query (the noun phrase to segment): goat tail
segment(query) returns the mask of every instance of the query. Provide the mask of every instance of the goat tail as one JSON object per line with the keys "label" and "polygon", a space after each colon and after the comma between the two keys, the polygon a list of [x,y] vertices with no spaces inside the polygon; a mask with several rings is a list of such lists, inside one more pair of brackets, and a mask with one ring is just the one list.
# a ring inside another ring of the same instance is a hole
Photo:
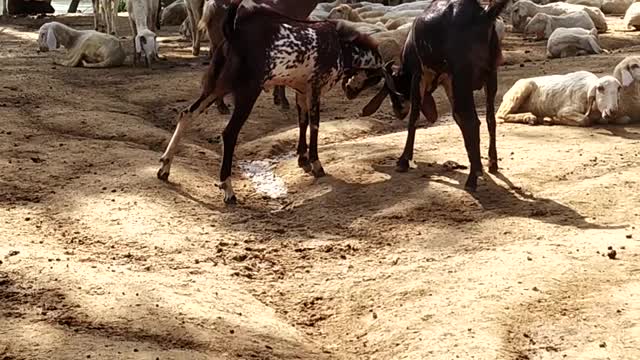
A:
{"label": "goat tail", "polygon": [[493,0],[491,4],[489,6],[486,11],[486,13],[490,21],[495,21],[498,16],[502,13],[506,6],[511,0]]}
{"label": "goat tail", "polygon": [[242,2],[242,0],[233,0],[229,5],[224,19],[222,28],[224,37],[228,42],[231,39],[235,29],[235,25],[237,13],[238,9]]}

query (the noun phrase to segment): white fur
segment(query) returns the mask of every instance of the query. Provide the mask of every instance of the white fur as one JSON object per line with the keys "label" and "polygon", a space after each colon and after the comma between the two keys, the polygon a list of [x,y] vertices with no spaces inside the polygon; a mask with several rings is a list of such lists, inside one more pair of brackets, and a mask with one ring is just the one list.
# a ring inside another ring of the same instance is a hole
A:
{"label": "white fur", "polygon": [[566,3],[570,4],[574,4],[587,6],[594,7],[600,9],[601,9],[602,5],[602,0],[566,0]]}
{"label": "white fur", "polygon": [[112,67],[122,65],[125,59],[125,52],[119,40],[115,37],[111,35],[101,33],[94,30],[89,30],[79,31],[57,22],[50,22],[40,26],[38,41],[39,49],[44,52],[55,49],[62,46],[68,49],[68,55],[67,59],[59,60],[54,60],[58,64],[72,67],[80,65],[87,67]]}
{"label": "white fur", "polygon": [[99,4],[103,7],[101,12],[99,11],[106,26],[106,33],[109,34],[116,35],[117,33],[116,29],[117,17],[117,10],[119,2],[118,0],[99,0]]}
{"label": "white fur", "polygon": [[563,15],[578,11],[585,11],[589,16],[595,25],[599,32],[607,32],[607,24],[604,15],[600,9],[581,5],[571,4],[560,2],[551,3],[546,5],[538,5],[528,0],[520,0],[512,6],[511,15],[514,31],[522,32],[527,24],[528,18],[533,18],[537,13],[542,13],[556,16]]}
{"label": "white fur", "polygon": [[589,30],[581,28],[565,28],[561,27],[554,30],[547,42],[547,57],[552,58],[561,58],[589,54],[598,54],[603,52],[598,40],[596,28]]}
{"label": "white fur", "polygon": [[640,30],[640,3],[635,2],[628,8],[626,12],[624,17],[623,22],[627,28],[635,28],[636,30]]}
{"label": "white fur", "polygon": [[624,14],[634,1],[635,0],[603,0],[601,10],[606,14]]}
{"label": "white fur", "polygon": [[156,29],[156,20],[158,12],[159,0],[127,0],[127,7],[131,29],[132,29],[135,53],[134,56],[134,64],[141,60],[146,60],[148,66],[158,58],[158,48],[157,37],[155,33]]}
{"label": "white fur", "polygon": [[613,76],[620,81],[623,87],[620,94],[620,105],[619,116],[616,122],[619,123],[640,122],[640,56],[628,56],[617,65],[614,70]]}
{"label": "white fur", "polygon": [[538,123],[545,117],[551,118],[552,123],[577,126],[588,126],[594,121],[613,119],[619,108],[618,101],[621,83],[612,76],[605,76],[601,78],[587,71],[580,71],[562,75],[552,75],[518,80],[504,96],[501,104],[497,112],[496,117],[506,122],[523,123]]}
{"label": "white fur", "polygon": [[[190,25],[192,45],[192,53],[194,56],[198,56],[200,51],[200,44],[201,40],[202,32],[197,26],[201,19],[204,11],[205,1],[203,0],[185,0],[186,4],[188,18],[184,21],[188,21]],[[244,6],[256,6],[251,0],[248,4],[246,0],[241,4]]]}
{"label": "white fur", "polygon": [[536,39],[540,40],[549,38],[555,29],[560,28],[580,28],[588,30],[595,29],[595,25],[585,11],[576,11],[568,14],[557,16],[540,13],[536,14],[527,24],[524,31],[525,35],[535,35]]}

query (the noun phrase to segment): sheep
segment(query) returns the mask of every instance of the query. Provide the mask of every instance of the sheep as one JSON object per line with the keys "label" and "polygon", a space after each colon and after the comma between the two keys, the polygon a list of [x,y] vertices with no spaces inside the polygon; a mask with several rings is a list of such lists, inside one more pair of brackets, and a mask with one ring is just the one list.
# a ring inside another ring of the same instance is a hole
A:
{"label": "sheep", "polygon": [[634,1],[635,0],[603,0],[601,9],[604,14],[624,14]]}
{"label": "sheep", "polygon": [[632,26],[636,30],[640,30],[640,3],[636,2],[631,4],[625,13],[624,17],[623,22],[626,28],[631,28]]}
{"label": "sheep", "polygon": [[127,9],[129,16],[129,20],[132,31],[134,44],[134,65],[137,65],[142,59],[146,64],[150,68],[153,61],[159,59],[157,37],[155,33],[156,29],[159,0],[127,0]]}
{"label": "sheep", "polygon": [[[106,32],[112,35],[116,35],[116,29],[118,4],[118,0],[100,0],[102,7],[102,17],[106,25]],[[96,21],[94,15],[94,24]]]}
{"label": "sheep", "polygon": [[185,0],[177,0],[162,10],[160,22],[163,25],[181,25],[188,16],[186,6]]}
{"label": "sheep", "polygon": [[[277,85],[293,87],[297,92],[296,99],[299,120],[298,165],[315,177],[323,177],[325,173],[318,157],[319,102],[321,95],[348,74],[367,69],[379,69],[383,65],[374,40],[339,21],[307,22],[286,17],[266,7],[257,6],[253,0],[233,1],[227,11],[223,25],[223,33],[226,41],[216,51],[203,80],[202,93],[194,103],[180,113],[176,129],[160,161],[162,165],[157,174],[158,179],[167,180],[170,172],[171,163],[181,136],[192,120],[196,118],[216,100],[229,93],[233,94],[235,101],[233,113],[222,135],[224,147],[219,186],[224,192],[224,203],[235,204],[236,198],[230,178],[233,154],[239,132],[250,114],[262,89]],[[310,143],[307,147],[306,134],[310,122]]]}
{"label": "sheep", "polygon": [[607,24],[603,13],[599,9],[581,5],[570,4],[559,2],[543,5],[538,5],[528,0],[520,0],[512,5],[511,18],[514,31],[522,32],[527,23],[528,18],[534,17],[537,13],[542,13],[556,16],[563,15],[578,11],[585,11],[591,19],[600,33],[607,31]]}
{"label": "sheep", "polygon": [[618,124],[627,124],[633,122],[640,122],[640,56],[628,56],[619,63],[614,69],[613,76],[621,83],[622,87],[620,94],[619,105],[619,110],[618,117],[611,122]]}
{"label": "sheep", "polygon": [[119,40],[114,36],[102,33],[92,30],[78,31],[58,22],[50,22],[40,26],[38,39],[39,51],[46,52],[58,48],[62,45],[69,50],[69,56],[63,60],[53,60],[57,64],[70,67],[81,65],[88,68],[97,68],[116,67],[123,64],[126,56],[123,48]]}
{"label": "sheep", "polygon": [[571,4],[573,4],[587,6],[596,8],[601,9],[603,1],[601,0],[566,0],[566,3]]}
{"label": "sheep", "polygon": [[605,76],[601,78],[587,71],[578,71],[563,75],[551,75],[518,80],[505,94],[497,113],[497,118],[508,123],[528,123],[532,125],[540,124],[545,117],[551,118],[551,123],[556,124],[574,126],[590,126],[594,121],[598,121],[602,118],[606,121],[613,119],[619,108],[618,99],[621,86],[620,82],[612,76]]}
{"label": "sheep", "polygon": [[439,85],[443,86],[453,110],[453,117],[461,129],[471,168],[464,188],[471,192],[476,190],[478,177],[482,175],[482,165],[480,153],[479,119],[476,110],[473,92],[485,87],[487,124],[490,136],[489,153],[489,172],[498,172],[498,160],[496,146],[496,131],[494,102],[497,90],[497,68],[502,60],[500,45],[495,28],[495,22],[509,0],[496,0],[485,9],[475,0],[434,0],[424,13],[416,18],[404,48],[401,66],[393,71],[393,63],[387,63],[384,68],[385,85],[363,110],[373,111],[379,107],[385,93],[389,95],[397,118],[404,119],[410,111],[407,138],[403,153],[397,163],[396,171],[407,172],[413,165],[413,152],[417,120],[421,108],[429,123],[434,123],[438,116],[432,93]]}
{"label": "sheep", "polygon": [[605,51],[600,46],[598,40],[596,28],[589,30],[578,28],[556,28],[549,38],[547,44],[547,58],[560,58],[590,54],[599,54]]}
{"label": "sheep", "polygon": [[588,30],[595,29],[595,25],[585,11],[579,11],[564,15],[556,16],[539,13],[534,16],[528,23],[525,28],[524,33],[526,35],[534,35],[535,40],[548,39],[555,29],[560,28],[582,28]]}

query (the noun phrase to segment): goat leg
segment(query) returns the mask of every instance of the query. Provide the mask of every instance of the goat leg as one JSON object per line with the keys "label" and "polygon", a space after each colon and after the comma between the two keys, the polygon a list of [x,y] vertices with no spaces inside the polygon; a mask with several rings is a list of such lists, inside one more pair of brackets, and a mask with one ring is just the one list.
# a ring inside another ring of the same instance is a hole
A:
{"label": "goat leg", "polygon": [[232,187],[231,178],[231,174],[233,155],[237,141],[238,134],[249,116],[261,91],[259,85],[247,88],[234,90],[235,98],[235,105],[233,113],[229,121],[222,134],[223,144],[223,159],[220,171],[220,182],[217,186],[224,191],[224,204],[235,204],[237,199]]}
{"label": "goat leg", "polygon": [[160,157],[161,167],[157,173],[157,178],[166,182],[168,179],[173,158],[177,150],[177,147],[184,133],[192,122],[195,119],[211,105],[216,99],[216,94],[204,93],[191,105],[180,113],[176,127],[176,128],[166,149],[161,158]]}
{"label": "goat leg", "polygon": [[308,108],[306,104],[306,98],[296,93],[296,105],[298,113],[299,131],[299,138],[297,148],[298,162],[298,166],[304,170],[307,173],[311,172],[312,168],[309,159],[308,148],[306,138],[307,130],[309,123],[309,113]]}
{"label": "goat leg", "polygon": [[230,114],[230,110],[229,108],[224,101],[224,97],[220,97],[215,103],[219,114],[223,115],[227,115]]}
{"label": "goat leg", "polygon": [[314,177],[319,178],[326,175],[318,156],[318,139],[320,115],[319,106],[320,108],[319,99],[319,91],[314,90],[311,97],[309,114],[310,122],[310,131],[309,154],[309,161],[311,164],[311,170]]}
{"label": "goat leg", "polygon": [[480,139],[479,135],[480,121],[476,112],[470,74],[466,71],[461,69],[455,69],[452,81],[454,100],[454,104],[453,115],[462,132],[466,150],[470,164],[470,172],[465,185],[465,189],[470,192],[475,192],[477,185],[477,178],[482,175],[482,165],[480,151]]}
{"label": "goat leg", "polygon": [[497,71],[493,70],[489,75],[485,85],[486,107],[486,121],[490,140],[488,158],[489,156],[489,172],[494,174],[498,172],[498,161],[496,139],[496,128],[495,105],[495,99],[497,91]]}
{"label": "goat leg", "polygon": [[287,110],[291,107],[286,97],[285,87],[283,86],[275,86],[273,90],[273,99],[274,105],[279,105],[283,110]]}
{"label": "goat leg", "polygon": [[421,78],[423,74],[416,72],[412,78],[410,97],[411,97],[411,108],[409,118],[408,133],[403,153],[397,162],[396,171],[399,172],[407,172],[411,168],[416,166],[413,163],[413,152],[415,140],[416,128],[416,123],[418,119],[421,108]]}

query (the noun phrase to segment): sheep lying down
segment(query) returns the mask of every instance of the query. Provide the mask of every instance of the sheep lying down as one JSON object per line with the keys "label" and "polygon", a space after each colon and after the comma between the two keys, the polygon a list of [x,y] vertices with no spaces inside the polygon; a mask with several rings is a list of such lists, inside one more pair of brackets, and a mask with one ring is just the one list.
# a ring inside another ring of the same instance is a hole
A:
{"label": "sheep lying down", "polygon": [[549,118],[551,124],[575,126],[590,126],[594,121],[599,122],[614,121],[619,105],[618,101],[621,85],[617,79],[611,76],[605,76],[601,78],[587,71],[580,71],[562,75],[552,75],[518,80],[505,94],[496,115],[497,119],[510,123],[528,123],[532,125],[543,123],[544,118]]}
{"label": "sheep lying down", "polygon": [[537,40],[548,39],[556,28],[582,28],[588,30],[595,29],[596,27],[594,23],[585,11],[578,11],[563,15],[558,16],[541,13],[536,14],[527,24],[524,31],[525,35],[534,35]]}
{"label": "sheep lying down", "polygon": [[620,93],[619,106],[619,110],[617,118],[614,122],[618,124],[636,123],[640,122],[640,56],[629,56],[624,59],[615,67],[613,75],[622,85],[622,89]]}
{"label": "sheep lying down", "polygon": [[68,51],[68,56],[64,59],[60,59],[54,58],[54,63],[64,66],[73,67],[81,65],[90,68],[97,68],[116,67],[123,64],[126,57],[125,52],[119,40],[114,36],[91,30],[78,31],[58,22],[50,22],[40,26],[38,40],[39,50],[43,52],[56,49],[63,45]]}
{"label": "sheep lying down", "polygon": [[596,28],[588,30],[580,28],[556,28],[549,38],[547,44],[547,58],[561,58],[591,54],[599,54],[606,51],[601,48],[598,40]]}

